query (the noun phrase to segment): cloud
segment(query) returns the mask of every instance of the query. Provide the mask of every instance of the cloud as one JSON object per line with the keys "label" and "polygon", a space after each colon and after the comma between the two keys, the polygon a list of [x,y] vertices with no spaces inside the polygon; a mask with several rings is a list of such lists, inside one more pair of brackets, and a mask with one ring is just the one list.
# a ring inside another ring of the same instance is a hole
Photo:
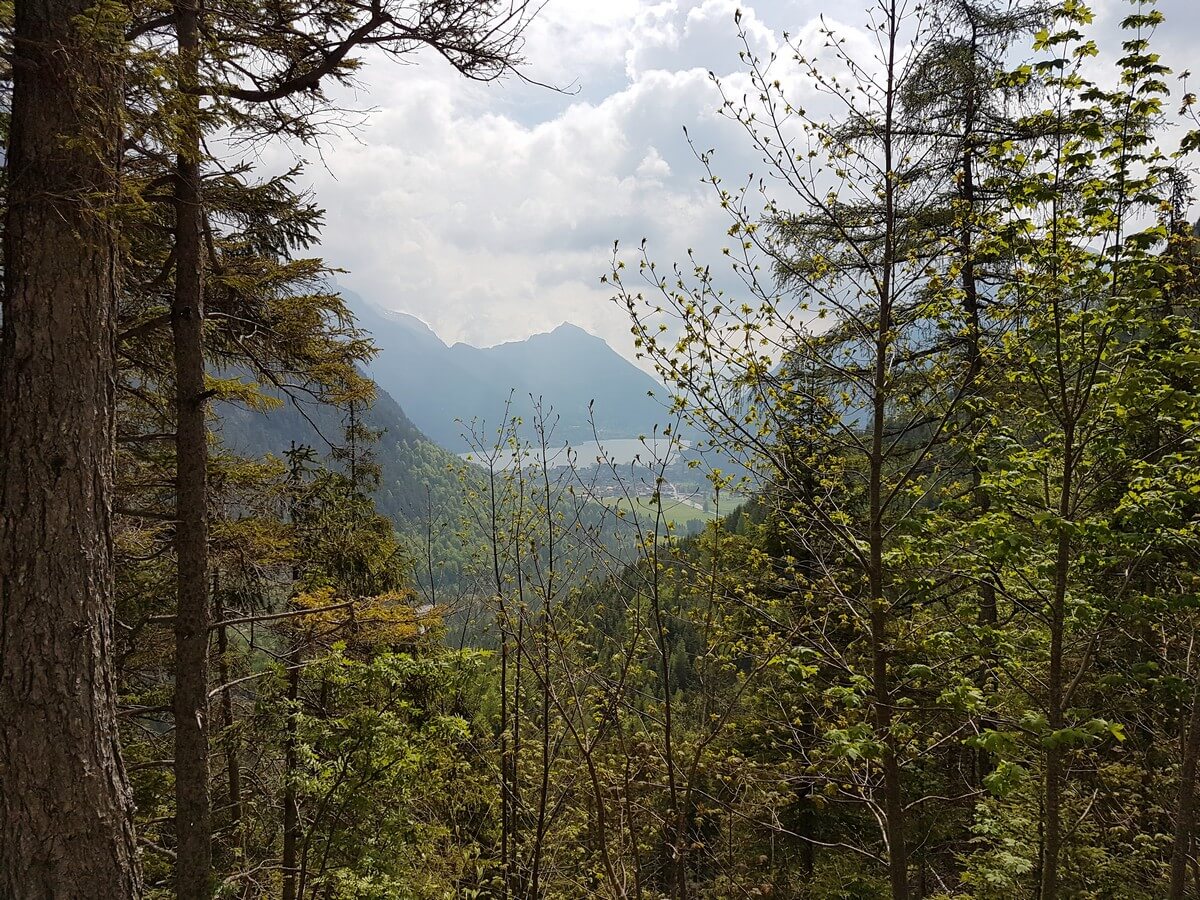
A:
{"label": "cloud", "polygon": [[[412,67],[371,59],[363,74],[364,92],[343,97],[347,105],[373,106],[364,129],[330,138],[321,165],[307,171],[318,200],[328,211],[322,250],[329,264],[349,270],[343,283],[377,304],[418,315],[446,339],[491,344],[523,337],[569,320],[608,339],[621,353],[633,353],[624,312],[613,304],[598,278],[607,270],[614,239],[629,245],[647,237],[658,260],[685,260],[690,247],[704,260],[719,261],[727,223],[710,190],[699,183],[703,172],[682,132],[685,125],[700,149],[718,148],[716,167],[732,183],[760,166],[739,128],[716,115],[719,99],[708,71],[724,78],[736,97],[746,89],[734,20],[735,0],[604,0],[552,0],[530,30],[525,50],[530,78],[574,88],[561,94],[511,79],[501,86],[467,83],[430,55]],[[754,51],[764,57],[781,48],[786,29],[805,51],[829,60],[817,0],[760,0],[741,7],[741,24]],[[849,20],[833,24],[857,57],[877,51],[877,44],[850,10],[838,9]],[[1160,7],[1171,16],[1177,6],[1194,35],[1197,16],[1187,0],[1164,0]],[[789,84],[799,84],[795,67],[784,52],[775,70]],[[810,86],[800,85],[804,104],[821,102]],[[1105,0],[1106,31],[1116,15]]]}
{"label": "cloud", "polygon": [[643,73],[656,70],[675,71],[690,70],[729,72],[738,65],[739,53],[743,48],[735,21],[736,15],[751,47],[756,52],[765,55],[779,47],[780,39],[759,17],[752,7],[744,7],[733,0],[704,0],[696,5],[673,1],[646,7],[637,18],[625,58],[627,76],[634,82]]}
{"label": "cloud", "polygon": [[[364,77],[375,109],[355,139],[335,139],[324,152],[325,169],[309,169],[315,193],[328,212],[322,251],[330,263],[348,270],[342,281],[377,304],[419,315],[446,339],[485,344],[520,338],[570,320],[605,337],[623,352],[631,352],[627,321],[598,280],[608,267],[614,240],[631,243],[647,237],[667,259],[725,233],[720,210],[699,182],[702,172],[682,132],[685,124],[711,144],[716,130],[734,130],[714,115],[720,100],[702,63],[726,32],[724,55],[731,71],[737,64],[732,2],[708,0],[700,5],[564,4],[568,11],[531,33],[527,55],[536,62],[534,78],[563,82],[574,59],[583,90],[568,97],[513,83],[498,91],[462,82],[436,66],[395,68],[373,60]],[[593,89],[591,75],[618,79],[602,91]],[[659,55],[653,42],[670,41],[670,54]]]}

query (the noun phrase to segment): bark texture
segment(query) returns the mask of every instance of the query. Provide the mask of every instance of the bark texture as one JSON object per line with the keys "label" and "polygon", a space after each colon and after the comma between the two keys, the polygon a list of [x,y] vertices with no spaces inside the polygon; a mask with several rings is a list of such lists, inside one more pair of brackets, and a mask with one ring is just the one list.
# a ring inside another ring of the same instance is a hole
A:
{"label": "bark texture", "polygon": [[175,620],[175,763],[177,859],[176,874],[178,900],[206,900],[212,895],[211,806],[209,775],[208,655],[211,614],[208,586],[208,546],[207,445],[204,352],[204,303],[198,83],[199,40],[199,11],[195,0],[176,3],[174,9],[179,52],[179,86],[188,97],[181,128],[181,146],[177,161],[175,197],[176,227],[175,242],[176,278],[171,313],[176,384],[176,498],[177,612]]}
{"label": "bark texture", "polygon": [[1183,752],[1176,808],[1176,823],[1173,841],[1168,899],[1181,900],[1186,896],[1186,874],[1195,831],[1195,784],[1197,772],[1197,763],[1200,758],[1200,677],[1194,677],[1191,707],[1182,741]]}
{"label": "bark texture", "polygon": [[140,895],[131,795],[120,757],[113,676],[113,598],[111,513],[114,457],[114,364],[118,275],[112,209],[117,190],[121,99],[120,31],[94,18],[90,0],[25,0],[16,4],[12,132],[7,150],[9,197],[4,244],[6,278],[0,346],[0,896],[8,900],[79,897],[134,898]]}

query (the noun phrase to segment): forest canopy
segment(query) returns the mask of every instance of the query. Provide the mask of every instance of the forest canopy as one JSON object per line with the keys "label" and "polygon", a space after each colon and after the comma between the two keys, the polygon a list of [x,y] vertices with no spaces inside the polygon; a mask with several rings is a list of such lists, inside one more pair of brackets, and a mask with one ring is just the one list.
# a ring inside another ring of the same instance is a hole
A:
{"label": "forest canopy", "polygon": [[[832,26],[764,53],[735,14],[743,72],[712,80],[721,115],[761,166],[751,177],[722,170],[722,149],[691,144],[710,204],[727,218],[720,257],[659,260],[654,245],[616,246],[602,284],[627,317],[637,357],[663,384],[664,420],[634,467],[606,456],[551,465],[555,411],[533,397],[497,429],[471,432],[469,463],[435,448],[362,373],[375,348],[333,285],[338,260],[316,258],[324,214],[296,168],[264,172],[221,148],[285,140],[316,153],[336,86],[350,84],[369,51],[394,64],[443,59],[464,79],[524,78],[524,34],[540,7],[497,0],[111,3],[106,0],[21,0],[0,9],[5,59],[4,287],[0,342],[0,896],[304,900],[866,898],[1186,898],[1200,893],[1196,781],[1200,750],[1200,234],[1194,209],[1195,95],[1154,49],[1166,21],[1152,0],[1126,2],[1116,45],[1099,44],[1092,9],[1078,0],[872,0],[867,50]],[[264,455],[222,440],[253,421],[274,435],[319,435]],[[709,499],[693,519],[668,475],[683,448]],[[381,434],[380,408],[406,430]]]}

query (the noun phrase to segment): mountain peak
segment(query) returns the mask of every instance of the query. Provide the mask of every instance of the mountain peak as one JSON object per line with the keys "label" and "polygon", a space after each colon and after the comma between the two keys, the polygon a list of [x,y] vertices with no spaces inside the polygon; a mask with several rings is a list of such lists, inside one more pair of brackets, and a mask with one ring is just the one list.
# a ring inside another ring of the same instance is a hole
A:
{"label": "mountain peak", "polygon": [[415,315],[396,310],[390,310],[380,309],[379,312],[382,317],[403,323],[416,330],[436,336],[436,332],[427,322]]}
{"label": "mountain peak", "polygon": [[373,306],[372,308],[377,318],[396,323],[404,327],[423,338],[428,338],[436,340],[440,343],[444,343],[432,327],[422,319],[415,315],[397,310],[392,310]]}
{"label": "mountain peak", "polygon": [[606,341],[602,338],[573,323],[563,322],[548,332],[543,332],[534,334],[522,341],[510,342],[514,344],[540,344],[544,343],[567,344],[578,346],[586,344],[608,346]]}
{"label": "mountain peak", "polygon": [[613,349],[604,339],[575,324],[564,322],[548,331],[520,340],[483,348],[460,342],[448,347],[424,321],[410,315],[388,311],[356,298],[362,326],[372,332],[380,351],[370,364],[370,375],[393,396],[421,430],[446,448],[467,449],[462,434],[467,428],[484,427],[489,435],[504,415],[524,421],[522,436],[529,438],[537,409],[553,410],[556,417],[556,439],[588,441],[595,431],[606,437],[627,437],[650,432],[664,412],[651,395],[660,385]]}
{"label": "mountain peak", "polygon": [[553,329],[550,333],[555,334],[583,335],[595,338],[596,336],[579,326],[569,322],[564,321]]}
{"label": "mountain peak", "polygon": [[500,354],[523,353],[532,347],[542,351],[551,351],[556,350],[572,352],[584,347],[593,348],[597,350],[606,349],[615,354],[604,339],[573,323],[563,322],[549,331],[534,333],[525,338],[513,340],[482,347],[459,342],[456,347],[495,352]]}
{"label": "mountain peak", "polygon": [[339,287],[339,291],[356,318],[359,325],[369,332],[383,345],[391,345],[394,350],[402,349],[396,344],[406,344],[405,337],[423,344],[444,347],[444,343],[431,326],[416,315],[388,308],[370,301],[347,289]]}

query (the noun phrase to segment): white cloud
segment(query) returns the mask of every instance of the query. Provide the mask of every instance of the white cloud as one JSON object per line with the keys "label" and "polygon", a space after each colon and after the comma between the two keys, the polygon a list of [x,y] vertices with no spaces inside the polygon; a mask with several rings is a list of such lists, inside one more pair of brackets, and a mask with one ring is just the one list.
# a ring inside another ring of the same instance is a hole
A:
{"label": "white cloud", "polygon": [[655,147],[651,146],[646,155],[639,164],[636,171],[638,176],[648,180],[658,180],[671,175],[670,165],[661,156]]}
{"label": "white cloud", "polygon": [[738,54],[743,49],[734,15],[740,12],[740,24],[753,51],[766,55],[779,46],[779,38],[758,16],[753,8],[745,7],[734,0],[703,0],[698,4],[673,1],[646,7],[638,17],[625,59],[627,76],[634,81],[643,73],[656,70],[679,71],[690,69],[723,72],[731,71],[738,66]]}
{"label": "white cloud", "polygon": [[[447,339],[486,344],[520,338],[568,320],[603,336],[622,352],[631,352],[626,319],[600,284],[615,239],[628,244],[647,237],[661,261],[683,260],[693,246],[702,258],[718,261],[727,223],[700,179],[703,173],[682,133],[686,125],[700,148],[718,147],[717,167],[731,182],[742,178],[759,164],[737,128],[715,115],[719,101],[707,71],[728,78],[735,96],[744,91],[732,0],[672,0],[656,3],[633,0],[552,0],[527,35],[528,74],[539,81],[578,86],[565,95],[512,80],[495,87],[464,82],[435,58],[410,67],[373,59],[363,74],[365,91],[345,102],[374,108],[366,126],[352,135],[335,135],[308,175],[328,217],[322,251],[330,264],[350,270],[343,282],[377,304],[416,314]],[[800,41],[804,52],[830,57],[818,24],[825,5],[815,0],[762,0],[742,8],[741,22],[755,51],[765,56],[780,47],[785,29]],[[838,9],[849,20],[836,26],[858,58],[876,47],[852,9]],[[1160,7],[1170,15],[1176,6],[1196,24],[1189,0],[1164,0]],[[795,69],[784,53],[777,70],[789,85],[796,79]],[[810,89],[804,103],[819,102]]]}
{"label": "white cloud", "polygon": [[[714,114],[719,101],[702,61],[721,27],[733,38],[733,3],[709,0],[697,7],[643,9],[636,4],[570,5],[530,36],[528,51],[535,78],[565,80],[575,59],[583,91],[567,97],[512,83],[498,92],[460,82],[437,68],[397,68],[373,61],[364,77],[375,110],[356,140],[335,140],[324,154],[327,169],[309,170],[317,195],[328,214],[322,251],[330,263],[350,270],[342,281],[376,303],[420,315],[446,339],[490,343],[519,338],[569,320],[604,336],[623,351],[629,351],[628,324],[598,280],[607,268],[614,239],[631,244],[646,236],[667,259],[725,233],[719,211],[698,181],[702,173],[682,132],[686,124],[708,143],[723,126]],[[677,26],[670,65],[629,68],[630,59],[649,59],[648,33],[637,25],[651,15],[666,31]],[[619,62],[619,83],[604,92],[589,89],[589,75],[613,70]],[[548,40],[556,49],[539,55]],[[725,62],[737,65],[736,50]],[[566,53],[567,40],[579,53]]]}

